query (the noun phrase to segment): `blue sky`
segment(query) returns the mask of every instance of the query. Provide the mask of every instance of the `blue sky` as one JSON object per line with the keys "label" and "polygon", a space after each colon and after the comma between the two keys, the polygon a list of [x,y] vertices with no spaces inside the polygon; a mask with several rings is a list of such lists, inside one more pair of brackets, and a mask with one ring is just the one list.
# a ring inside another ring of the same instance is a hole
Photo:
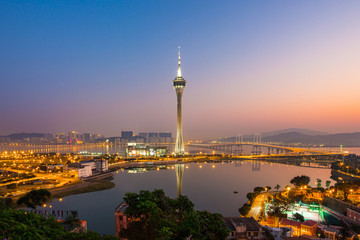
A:
{"label": "blue sky", "polygon": [[330,132],[359,131],[360,114],[354,109],[360,105],[360,100],[357,93],[359,88],[360,38],[360,2],[356,1],[0,1],[0,73],[1,85],[0,108],[3,112],[0,122],[0,135],[22,131],[31,132],[61,132],[74,129],[81,132],[99,132],[109,136],[119,135],[120,130],[132,129],[136,131],[176,131],[176,98],[171,83],[176,74],[177,48],[181,44],[183,76],[189,82],[184,92],[184,138],[203,138],[273,130],[289,127],[311,128]]}

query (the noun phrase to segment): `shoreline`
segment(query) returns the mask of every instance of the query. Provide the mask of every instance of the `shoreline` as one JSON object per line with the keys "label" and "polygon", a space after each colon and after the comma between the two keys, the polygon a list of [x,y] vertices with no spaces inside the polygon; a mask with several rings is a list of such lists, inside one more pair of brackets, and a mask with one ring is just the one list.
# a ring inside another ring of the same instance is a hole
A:
{"label": "shoreline", "polygon": [[109,189],[115,187],[115,183],[111,181],[113,177],[108,177],[84,180],[78,183],[68,186],[57,189],[52,189],[48,191],[51,193],[51,200],[55,199],[56,198],[61,198],[69,196],[74,195],[93,192]]}
{"label": "shoreline", "polygon": [[[65,186],[59,188],[47,189],[51,194],[50,199],[46,203],[53,201],[53,200],[69,196],[74,195],[93,192],[100,191],[108,189],[115,187],[115,183],[111,181],[114,174],[112,171],[99,175],[96,175],[91,178],[78,181],[72,184]],[[26,194],[22,194],[24,195],[19,195],[11,198],[16,201],[20,198]]]}

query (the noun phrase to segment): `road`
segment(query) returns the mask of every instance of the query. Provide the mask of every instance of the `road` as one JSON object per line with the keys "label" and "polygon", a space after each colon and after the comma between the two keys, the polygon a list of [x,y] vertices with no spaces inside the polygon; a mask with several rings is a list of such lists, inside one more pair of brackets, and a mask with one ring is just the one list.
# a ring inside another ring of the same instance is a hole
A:
{"label": "road", "polygon": [[268,195],[268,193],[262,193],[257,196],[254,201],[251,209],[247,215],[247,217],[252,217],[256,220],[258,220],[261,215],[261,211],[262,209],[263,203],[266,199]]}

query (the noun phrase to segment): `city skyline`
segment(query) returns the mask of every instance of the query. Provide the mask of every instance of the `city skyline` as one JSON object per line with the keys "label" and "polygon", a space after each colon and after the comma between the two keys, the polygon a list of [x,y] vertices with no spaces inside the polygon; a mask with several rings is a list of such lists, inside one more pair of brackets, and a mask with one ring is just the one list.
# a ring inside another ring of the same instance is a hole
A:
{"label": "city skyline", "polygon": [[[0,28],[4,34],[1,39],[0,74],[3,85],[0,104],[3,113],[0,122],[0,135],[22,132],[65,132],[74,129],[80,132],[94,132],[112,136],[124,129],[131,129],[136,132],[163,131],[176,132],[176,115],[173,91],[168,83],[175,73],[174,66],[177,46],[182,45],[184,70],[183,77],[192,80],[183,101],[183,120],[185,140],[197,138],[203,139],[221,136],[234,136],[239,133],[264,132],[294,127],[312,129],[331,133],[342,132],[358,132],[360,128],[360,115],[356,108],[360,103],[358,95],[360,71],[358,67],[360,59],[359,1],[348,1],[346,5],[335,1],[299,2],[274,1],[246,2],[229,1],[226,5],[212,0],[206,3],[185,1],[181,4],[166,2],[159,6],[148,3],[93,3],[73,2],[69,4],[38,2],[29,3],[15,2],[4,2],[0,8]],[[172,21],[173,16],[183,16]]]}

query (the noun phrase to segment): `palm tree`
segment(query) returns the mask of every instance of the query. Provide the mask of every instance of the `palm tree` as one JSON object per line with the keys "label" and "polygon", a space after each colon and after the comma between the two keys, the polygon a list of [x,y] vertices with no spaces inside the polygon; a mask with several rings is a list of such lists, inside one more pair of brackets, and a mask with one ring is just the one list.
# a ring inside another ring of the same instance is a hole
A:
{"label": "palm tree", "polygon": [[317,179],[317,188],[321,188],[322,180],[318,178]]}
{"label": "palm tree", "polygon": [[38,190],[33,190],[29,192],[24,196],[18,199],[17,204],[17,205],[21,205],[24,204],[28,207],[34,209],[36,209],[37,206],[40,206],[49,200],[51,196],[51,194],[48,190],[44,189],[40,189]]}
{"label": "palm tree", "polygon": [[275,187],[276,190],[278,191],[280,189],[280,185],[278,183]]}

